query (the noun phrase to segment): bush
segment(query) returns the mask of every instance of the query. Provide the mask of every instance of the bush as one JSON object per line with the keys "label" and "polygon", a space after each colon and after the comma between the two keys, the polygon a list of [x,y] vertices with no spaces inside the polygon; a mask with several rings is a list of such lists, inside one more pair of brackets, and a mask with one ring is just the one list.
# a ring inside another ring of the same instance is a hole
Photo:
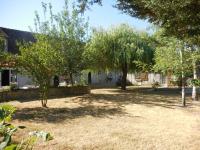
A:
{"label": "bush", "polygon": [[[118,78],[117,82],[116,80],[116,86],[121,86],[122,79],[121,78]],[[126,85],[129,86],[133,85],[127,78],[126,83]]]}
{"label": "bush", "polygon": [[160,83],[156,81],[157,82],[153,82],[152,84],[152,88],[156,90],[159,86],[160,88]]}
{"label": "bush", "polygon": [[199,87],[200,85],[200,80],[198,79],[192,79],[191,82],[192,85],[197,86]]}
{"label": "bush", "polygon": [[16,82],[14,83],[10,83],[10,90],[12,91],[17,89],[17,83]]}
{"label": "bush", "polygon": [[175,80],[170,80],[170,84],[172,84],[174,86],[179,86],[180,87],[182,83],[181,80],[182,79],[179,79]]}

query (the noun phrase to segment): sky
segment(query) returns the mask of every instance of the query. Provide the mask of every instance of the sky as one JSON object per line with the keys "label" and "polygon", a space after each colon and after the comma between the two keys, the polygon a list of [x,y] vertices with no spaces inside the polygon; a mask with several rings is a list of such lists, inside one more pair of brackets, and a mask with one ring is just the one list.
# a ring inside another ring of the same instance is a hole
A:
{"label": "sky", "polygon": [[[4,27],[14,29],[29,31],[29,26],[34,28],[34,11],[38,11],[41,16],[43,13],[41,3],[43,2],[47,3],[51,3],[53,7],[53,12],[58,12],[63,8],[64,4],[64,0],[0,0],[0,27]],[[86,18],[89,17],[89,23],[90,27],[100,27],[107,28],[113,25],[117,25],[121,23],[127,23],[134,27],[138,30],[148,30],[148,29],[151,25],[146,21],[131,17],[130,16],[126,14],[122,14],[122,12],[112,6],[115,4],[115,0],[104,0],[103,6],[94,5],[85,14]]]}

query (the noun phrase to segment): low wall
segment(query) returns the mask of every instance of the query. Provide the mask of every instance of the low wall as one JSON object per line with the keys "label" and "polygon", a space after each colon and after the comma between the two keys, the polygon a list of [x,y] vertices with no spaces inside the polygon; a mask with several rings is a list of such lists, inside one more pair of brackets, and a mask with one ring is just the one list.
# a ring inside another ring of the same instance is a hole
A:
{"label": "low wall", "polygon": [[[10,91],[0,92],[0,100],[2,101],[19,100],[24,100],[39,99],[40,97],[39,89],[31,89],[21,90],[22,89],[18,90]],[[78,95],[89,94],[90,92],[90,87],[88,86],[76,86],[72,87],[66,87],[50,88],[48,96],[50,98],[60,98],[72,95]]]}

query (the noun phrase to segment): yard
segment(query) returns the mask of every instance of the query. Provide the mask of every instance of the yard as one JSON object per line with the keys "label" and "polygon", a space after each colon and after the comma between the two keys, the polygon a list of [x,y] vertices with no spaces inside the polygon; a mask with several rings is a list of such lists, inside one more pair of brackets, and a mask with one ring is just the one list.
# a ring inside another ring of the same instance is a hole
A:
{"label": "yard", "polygon": [[188,101],[187,107],[181,107],[180,98],[180,94],[173,90],[165,91],[152,91],[149,89],[139,89],[132,88],[124,92],[118,89],[93,89],[90,95],[78,96],[56,99],[52,99],[48,101],[48,108],[41,108],[41,104],[40,101],[20,102],[18,101],[8,102],[17,107],[17,111],[13,121],[13,125],[23,125],[27,127],[14,135],[14,141],[20,141],[19,137],[27,135],[29,131],[38,130],[44,130],[50,132],[55,138],[47,143],[43,142],[38,142],[35,147],[35,149],[51,150],[64,150],[71,149],[75,150],[84,149],[113,149],[117,150],[126,149],[148,150],[153,149],[163,150],[167,149],[186,150],[190,149],[193,150],[199,149],[200,141],[200,103]]}

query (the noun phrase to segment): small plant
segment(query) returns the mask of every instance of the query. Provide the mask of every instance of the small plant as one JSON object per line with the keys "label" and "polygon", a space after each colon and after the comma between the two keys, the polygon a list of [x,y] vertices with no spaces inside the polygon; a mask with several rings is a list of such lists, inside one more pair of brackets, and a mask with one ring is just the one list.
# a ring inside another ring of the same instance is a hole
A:
{"label": "small plant", "polygon": [[155,91],[160,85],[160,83],[156,81],[157,82],[153,82],[152,85],[152,87]]}
{"label": "small plant", "polygon": [[17,128],[7,122],[11,121],[13,113],[14,113],[16,109],[13,106],[9,105],[1,105],[0,108],[0,136],[3,137],[3,138],[0,144],[0,150],[6,149],[6,147],[10,145],[11,141],[11,137],[14,132],[16,132]]}
{"label": "small plant", "polygon": [[12,116],[16,110],[16,108],[10,105],[4,104],[5,105],[0,105],[0,137],[2,137],[0,143],[0,150],[32,150],[34,145],[34,144],[38,138],[42,138],[44,141],[48,141],[53,139],[53,137],[49,133],[42,131],[34,131],[32,135],[31,133],[28,138],[24,140],[19,144],[12,144],[12,135],[16,132],[18,128],[25,128],[22,126],[16,127],[9,123],[12,119]]}
{"label": "small plant", "polygon": [[48,141],[53,139],[53,137],[50,133],[43,131],[32,131],[34,132],[30,132],[29,135],[32,136],[43,139],[43,141]]}
{"label": "small plant", "polygon": [[76,86],[86,86],[87,84],[87,83],[86,79],[82,76],[81,75],[80,80],[77,84],[76,82]]}
{"label": "small plant", "polygon": [[10,90],[12,91],[17,89],[17,83],[15,82],[11,82],[10,85]]}

